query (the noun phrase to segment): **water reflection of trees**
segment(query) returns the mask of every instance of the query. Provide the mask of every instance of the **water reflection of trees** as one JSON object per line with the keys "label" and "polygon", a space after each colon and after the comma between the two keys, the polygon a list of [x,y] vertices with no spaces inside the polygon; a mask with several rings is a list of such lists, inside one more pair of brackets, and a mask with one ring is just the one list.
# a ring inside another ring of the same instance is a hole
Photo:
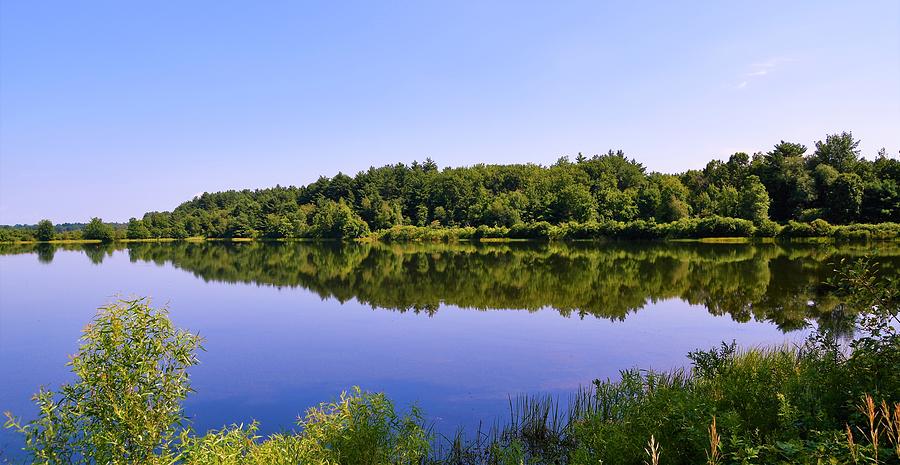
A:
{"label": "water reflection of trees", "polygon": [[[404,244],[276,243],[177,243],[133,243],[126,245],[131,261],[150,261],[160,265],[169,263],[208,281],[306,288],[324,298],[334,298],[342,302],[354,299],[377,308],[432,314],[443,304],[483,310],[553,308],[565,315],[591,316],[619,320],[653,302],[674,297],[705,307],[714,315],[728,315],[736,321],[771,321],[785,331],[801,328],[810,317],[831,325],[842,326],[840,304],[821,283],[840,259],[872,252],[867,245],[801,244],[605,243]],[[900,259],[900,245],[879,244],[878,256],[884,272],[896,273]],[[69,246],[65,248],[81,250],[96,264],[122,245]],[[0,248],[0,253],[37,252],[42,263],[52,260],[54,249],[7,245]]]}

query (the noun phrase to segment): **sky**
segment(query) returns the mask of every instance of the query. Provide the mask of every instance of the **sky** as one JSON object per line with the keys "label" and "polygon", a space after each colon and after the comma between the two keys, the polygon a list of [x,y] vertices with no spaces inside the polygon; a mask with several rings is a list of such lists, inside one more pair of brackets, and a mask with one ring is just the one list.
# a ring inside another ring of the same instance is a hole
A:
{"label": "sky", "polygon": [[152,210],[168,210],[204,191],[309,184],[321,175],[354,174],[369,167],[432,158],[442,167],[490,163],[552,163],[561,156],[621,149],[653,171],[680,172],[739,151],[766,151],[782,139],[812,146],[831,132],[853,131],[865,156],[873,157],[881,146],[896,154],[900,148],[900,3],[896,1],[694,1],[690,2],[572,1],[362,1],[247,1],[133,2],[0,0],[0,224],[83,221],[97,215],[108,221],[124,221]]}

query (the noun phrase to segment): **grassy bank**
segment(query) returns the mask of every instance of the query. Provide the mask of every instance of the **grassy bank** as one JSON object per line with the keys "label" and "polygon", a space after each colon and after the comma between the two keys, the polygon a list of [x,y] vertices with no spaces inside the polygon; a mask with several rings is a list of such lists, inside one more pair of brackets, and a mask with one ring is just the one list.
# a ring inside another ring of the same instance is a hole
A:
{"label": "grassy bank", "polygon": [[[515,224],[510,227],[487,227],[396,226],[372,232],[355,240],[391,242],[411,242],[422,241],[441,242],[464,241],[549,240],[571,241],[576,240],[702,240],[706,241],[763,240],[829,240],[842,241],[897,240],[900,236],[900,224],[895,223],[832,225],[821,219],[808,223],[791,221],[783,225],[768,221],[759,223],[741,219],[713,216],[702,218],[692,218],[666,223],[657,223],[650,221],[619,222],[615,221],[552,224],[545,222]],[[241,242],[257,240],[285,241],[296,240],[336,240],[336,238],[300,235],[296,237],[232,237],[140,238],[117,237],[111,241],[127,243],[134,242],[212,241],[228,241]],[[71,238],[63,240],[40,241],[19,238],[0,242],[23,243],[97,243],[102,241],[96,240]]]}
{"label": "grassy bank", "polygon": [[54,391],[42,390],[34,397],[39,412],[36,420],[24,424],[10,415],[6,426],[23,433],[32,463],[207,464],[516,464],[529,463],[588,464],[729,464],[900,463],[900,337],[897,333],[900,290],[895,277],[878,274],[866,260],[844,265],[837,280],[829,283],[841,297],[846,310],[860,312],[856,337],[846,346],[824,331],[799,348],[781,347],[739,350],[733,345],[690,353],[691,368],[667,372],[624,370],[618,379],[597,380],[566,404],[544,397],[524,397],[510,400],[510,420],[488,432],[448,438],[432,436],[424,413],[415,407],[399,412],[385,395],[356,389],[308,410],[295,429],[263,438],[257,435],[257,425],[227,427],[219,431],[195,432],[186,424],[181,405],[190,391],[189,368],[196,364],[202,339],[173,325],[164,309],[153,309],[146,300],[120,301],[102,308],[83,334],[80,348],[69,364],[76,380]]}

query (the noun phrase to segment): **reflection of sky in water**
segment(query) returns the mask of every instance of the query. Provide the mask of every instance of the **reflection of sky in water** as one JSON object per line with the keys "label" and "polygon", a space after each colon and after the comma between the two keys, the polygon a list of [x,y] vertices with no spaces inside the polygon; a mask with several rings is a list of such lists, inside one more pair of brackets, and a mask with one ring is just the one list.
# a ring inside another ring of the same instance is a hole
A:
{"label": "reflection of sky in water", "polygon": [[[651,304],[621,322],[595,318],[562,317],[555,311],[481,311],[444,307],[432,317],[374,309],[352,301],[342,305],[334,300],[324,300],[300,288],[278,288],[243,284],[208,283],[172,266],[129,261],[127,251],[120,251],[93,266],[82,252],[57,251],[51,264],[40,264],[33,254],[0,256],[0,370],[6,379],[0,384],[0,408],[29,418],[35,412],[28,400],[41,383],[53,387],[68,379],[66,356],[76,350],[80,328],[94,315],[94,309],[116,295],[153,295],[155,304],[169,303],[175,324],[200,333],[207,341],[200,365],[192,370],[195,392],[185,405],[199,430],[258,419],[267,433],[292,426],[294,419],[311,405],[330,399],[355,384],[369,390],[384,390],[400,407],[417,400],[439,432],[451,432],[460,424],[472,429],[479,421],[491,422],[506,415],[509,394],[549,392],[565,396],[598,377],[615,377],[620,369],[631,367],[666,369],[686,364],[686,352],[735,338],[743,346],[802,340],[803,332],[784,335],[771,323],[735,323],[730,316],[713,317],[703,307],[691,306],[676,299]],[[7,448],[18,441],[5,430],[0,434],[0,445]]]}

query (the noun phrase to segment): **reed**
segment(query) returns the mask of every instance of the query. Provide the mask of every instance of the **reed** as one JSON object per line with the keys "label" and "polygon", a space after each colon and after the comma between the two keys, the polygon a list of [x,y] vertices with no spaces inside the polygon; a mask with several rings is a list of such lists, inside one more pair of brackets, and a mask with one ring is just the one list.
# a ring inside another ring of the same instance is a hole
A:
{"label": "reed", "polygon": [[649,458],[649,461],[644,461],[645,465],[659,465],[659,458],[661,453],[661,449],[659,443],[654,439],[656,438],[652,434],[645,450],[645,451]]}
{"label": "reed", "polygon": [[716,418],[714,415],[709,428],[710,438],[710,450],[707,456],[707,461],[708,465],[718,465],[721,459],[719,450],[720,444],[720,438],[718,434],[716,423]]}
{"label": "reed", "polygon": [[855,442],[852,430],[849,425],[845,425],[845,434],[851,458],[854,464],[857,464],[859,460],[858,446]]}
{"label": "reed", "polygon": [[858,408],[868,421],[868,434],[860,427],[858,427],[861,433],[866,437],[867,437],[873,449],[873,457],[875,464],[879,463],[878,453],[879,449],[880,423],[877,419],[878,412],[877,412],[874,401],[871,395],[865,394],[863,402]]}
{"label": "reed", "polygon": [[893,447],[894,452],[898,459],[900,459],[900,402],[894,403],[892,407],[887,401],[883,399],[880,405],[880,412],[883,425],[888,441]]}

